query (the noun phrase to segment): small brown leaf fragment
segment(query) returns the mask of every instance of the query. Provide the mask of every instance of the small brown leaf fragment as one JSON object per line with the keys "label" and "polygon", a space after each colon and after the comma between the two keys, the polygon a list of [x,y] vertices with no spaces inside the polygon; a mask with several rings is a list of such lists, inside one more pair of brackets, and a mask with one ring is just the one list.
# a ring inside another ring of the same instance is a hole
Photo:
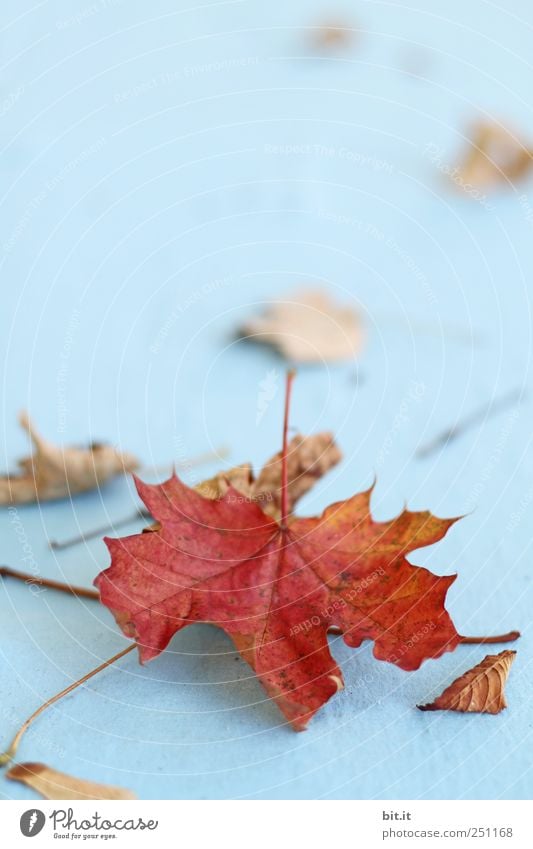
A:
{"label": "small brown leaf fragment", "polygon": [[339,20],[329,20],[322,23],[312,30],[311,43],[311,48],[318,52],[336,52],[352,46],[353,43],[358,34],[353,25]]}
{"label": "small brown leaf fragment", "polygon": [[202,482],[195,487],[196,491],[205,497],[213,500],[222,497],[227,491],[230,486],[237,490],[244,495],[251,498],[253,494],[253,485],[254,481],[252,468],[250,463],[245,463],[225,471],[217,473],[216,475]]}
{"label": "small brown leaf fragment", "polygon": [[133,471],[139,466],[139,462],[132,454],[118,452],[113,446],[106,444],[93,444],[86,448],[72,446],[58,447],[44,440],[37,432],[26,413],[20,415],[20,424],[27,431],[33,442],[35,448],[33,455],[19,461],[20,474],[0,477],[0,505],[30,503],[36,501],[46,501],[64,498],[99,487],[115,476]]}
{"label": "small brown leaf fragment", "polygon": [[337,305],[324,290],[306,290],[296,292],[286,299],[273,302],[260,317],[247,321],[241,329],[241,335],[276,347],[289,361],[301,363],[332,362],[353,359],[361,350],[364,340],[364,333],[360,316],[353,308]]}
{"label": "small brown leaf fragment", "polygon": [[531,170],[533,163],[533,154],[528,145],[523,142],[517,134],[496,123],[488,121],[479,121],[473,127],[470,135],[471,139],[468,149],[462,161],[453,172],[454,180],[459,187],[474,186],[479,189],[493,189],[502,184],[507,184],[523,177]]}
{"label": "small brown leaf fragment", "polygon": [[507,707],[504,689],[510,669],[516,655],[515,651],[505,650],[499,654],[486,656],[483,661],[459,677],[431,704],[419,705],[418,708],[423,711],[448,710],[453,711],[497,714]]}
{"label": "small brown leaf fragment", "polygon": [[9,779],[21,782],[40,794],[43,798],[53,800],[57,799],[66,800],[132,800],[137,798],[131,791],[118,787],[100,784],[74,777],[56,770],[42,763],[23,763],[14,765],[5,775]]}

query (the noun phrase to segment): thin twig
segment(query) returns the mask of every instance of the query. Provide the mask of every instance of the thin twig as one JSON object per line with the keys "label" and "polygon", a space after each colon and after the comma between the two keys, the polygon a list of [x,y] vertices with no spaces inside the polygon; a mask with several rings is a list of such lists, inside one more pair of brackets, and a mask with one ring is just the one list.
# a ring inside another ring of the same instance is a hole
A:
{"label": "thin twig", "polygon": [[522,398],[524,394],[522,390],[516,389],[499,399],[484,406],[485,407],[479,408],[456,424],[444,430],[431,440],[420,447],[416,452],[415,456],[422,458],[426,457],[460,436],[466,431],[477,424],[509,407],[513,405]]}
{"label": "thin twig", "polygon": [[512,642],[520,638],[521,634],[520,632],[515,630],[502,635],[485,637],[474,637],[460,636],[460,640],[461,644],[492,644]]}
{"label": "thin twig", "polygon": [[[494,644],[512,642],[520,638],[521,636],[521,632],[515,630],[502,635],[478,637],[474,636],[459,636],[460,644],[469,644],[473,645],[478,644]],[[330,626],[327,633],[332,634],[341,635],[343,632],[341,628],[337,626]]]}
{"label": "thin twig", "polygon": [[50,706],[68,694],[94,676],[105,669],[136,648],[136,643],[133,643],[121,651],[51,698],[41,705],[23,724],[14,737],[9,747],[4,753],[0,754],[0,766],[6,766],[14,759],[21,740],[24,734],[36,718]]}
{"label": "thin twig", "polygon": [[136,471],[136,475],[153,474],[171,474],[174,469],[188,469],[195,466],[206,464],[215,460],[224,459],[228,457],[230,452],[228,446],[223,446],[215,451],[205,452],[194,457],[189,460],[185,460],[179,461],[173,464],[167,464],[148,466],[143,466]]}
{"label": "thin twig", "polygon": [[15,570],[7,566],[0,566],[0,576],[5,577],[10,577],[22,581],[29,585],[37,585],[71,594],[76,596],[98,600],[100,597],[98,592],[89,588],[79,587],[50,579],[44,578],[20,571]]}
{"label": "thin twig", "polygon": [[103,537],[111,530],[131,524],[140,518],[145,519],[152,519],[151,515],[145,508],[139,508],[133,514],[103,526],[88,531],[83,534],[72,537],[61,541],[53,540],[49,540],[49,547],[54,550],[62,550],[81,543],[91,539]]}

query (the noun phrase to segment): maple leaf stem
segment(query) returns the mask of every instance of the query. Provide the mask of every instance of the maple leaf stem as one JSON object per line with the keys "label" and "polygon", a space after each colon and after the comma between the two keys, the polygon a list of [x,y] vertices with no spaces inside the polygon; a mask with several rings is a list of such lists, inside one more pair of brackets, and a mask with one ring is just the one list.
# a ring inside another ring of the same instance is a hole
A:
{"label": "maple leaf stem", "polygon": [[280,524],[282,528],[286,528],[286,523],[289,512],[288,499],[289,492],[288,485],[288,457],[287,459],[289,421],[292,386],[296,371],[292,369],[287,372],[286,381],[285,406],[283,428],[283,444],[281,461],[282,465],[281,496],[281,513]]}
{"label": "maple leaf stem", "polygon": [[23,581],[27,584],[40,586],[60,591],[81,597],[99,600],[99,592],[88,588],[78,587],[65,583],[40,577],[20,571],[15,570],[7,566],[0,566],[0,577],[11,577],[17,580]]}
{"label": "maple leaf stem", "polygon": [[512,642],[520,638],[521,634],[520,632],[515,630],[502,635],[485,637],[465,636],[460,636],[460,644],[494,644]]}
{"label": "maple leaf stem", "polygon": [[7,766],[15,757],[20,743],[23,736],[35,719],[49,707],[81,685],[111,665],[136,648],[138,644],[134,643],[122,650],[51,698],[45,702],[25,721],[16,734],[9,747],[5,752],[0,754],[0,767]]}

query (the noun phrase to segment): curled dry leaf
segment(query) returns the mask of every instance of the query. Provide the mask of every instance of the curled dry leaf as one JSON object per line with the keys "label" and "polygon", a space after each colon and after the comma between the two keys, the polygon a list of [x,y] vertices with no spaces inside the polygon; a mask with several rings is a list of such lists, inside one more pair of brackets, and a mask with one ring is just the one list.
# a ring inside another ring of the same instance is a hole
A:
{"label": "curled dry leaf", "polygon": [[272,303],[261,317],[249,320],[242,326],[241,335],[275,346],[289,361],[298,363],[331,362],[353,359],[361,350],[364,340],[364,332],[360,316],[351,308],[338,305],[332,301],[328,293],[320,290],[300,290],[286,300],[280,300]]}
{"label": "curled dry leaf", "polygon": [[29,503],[36,501],[56,500],[99,487],[116,475],[134,471],[139,465],[138,461],[133,455],[119,452],[111,445],[103,444],[93,444],[86,448],[72,446],[58,447],[42,439],[29,419],[26,413],[20,415],[20,424],[28,433],[34,443],[34,452],[32,456],[19,461],[20,471],[18,475],[0,477],[0,505]]}
{"label": "curled dry leaf", "polygon": [[7,778],[25,784],[46,799],[77,800],[132,800],[138,798],[130,791],[122,788],[100,784],[77,778],[56,770],[42,763],[21,763],[13,766],[6,774]]}
{"label": "curled dry leaf", "polygon": [[504,690],[505,684],[512,664],[516,655],[515,651],[506,650],[497,655],[487,655],[482,662],[466,672],[453,682],[433,703],[418,706],[420,710],[425,711],[445,710],[461,712],[471,712],[497,714],[507,707]]}
{"label": "curled dry leaf", "polygon": [[493,189],[499,185],[514,181],[523,177],[530,171],[533,164],[533,154],[530,148],[514,133],[498,124],[487,121],[479,121],[474,126],[471,133],[471,142],[463,160],[451,174],[460,188],[466,185],[474,186],[480,189]]}

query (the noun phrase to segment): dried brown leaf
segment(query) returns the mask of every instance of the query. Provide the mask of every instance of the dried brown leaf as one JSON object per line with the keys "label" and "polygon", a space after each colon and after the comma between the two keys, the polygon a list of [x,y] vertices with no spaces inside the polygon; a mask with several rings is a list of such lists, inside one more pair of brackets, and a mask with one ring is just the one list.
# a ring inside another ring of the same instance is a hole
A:
{"label": "dried brown leaf", "polygon": [[474,126],[471,133],[471,142],[463,160],[454,172],[460,178],[456,181],[459,187],[469,185],[482,189],[491,189],[503,184],[522,178],[530,171],[533,164],[533,154],[527,145],[521,141],[518,135],[496,123],[485,121],[479,121]]}
{"label": "dried brown leaf", "polygon": [[433,703],[418,706],[421,711],[447,710],[462,712],[471,712],[497,714],[507,707],[504,690],[506,681],[512,664],[516,655],[515,651],[505,650],[499,654],[486,656],[483,661],[456,679]]}
{"label": "dried brown leaf", "polygon": [[7,778],[25,784],[46,799],[77,800],[130,800],[138,798],[130,791],[122,788],[100,784],[77,778],[56,770],[42,763],[24,763],[14,765],[6,774]]}
{"label": "dried brown leaf", "polygon": [[[342,455],[330,432],[323,432],[310,436],[296,435],[288,445],[287,463],[288,469],[288,510],[292,513],[298,501],[332,468],[340,462]],[[264,465],[253,485],[254,499],[258,501],[266,513],[279,522],[281,514],[281,490],[282,452],[280,451]]]}
{"label": "dried brown leaf", "polygon": [[58,447],[46,441],[38,434],[26,413],[20,415],[20,424],[28,433],[34,445],[34,452],[32,456],[19,461],[20,474],[0,477],[0,505],[29,503],[35,501],[47,501],[69,497],[74,494],[94,489],[102,485],[114,476],[132,471],[138,467],[139,462],[132,454],[118,452],[113,446],[105,444],[93,444],[86,448],[72,446]]}
{"label": "dried brown leaf", "polygon": [[361,350],[364,340],[364,333],[360,316],[350,307],[340,306],[332,301],[328,293],[322,290],[299,290],[289,299],[272,303],[261,317],[248,320],[242,327],[241,334],[246,337],[251,337],[256,341],[265,342],[277,348],[289,361],[303,363],[340,361],[354,358]]}

